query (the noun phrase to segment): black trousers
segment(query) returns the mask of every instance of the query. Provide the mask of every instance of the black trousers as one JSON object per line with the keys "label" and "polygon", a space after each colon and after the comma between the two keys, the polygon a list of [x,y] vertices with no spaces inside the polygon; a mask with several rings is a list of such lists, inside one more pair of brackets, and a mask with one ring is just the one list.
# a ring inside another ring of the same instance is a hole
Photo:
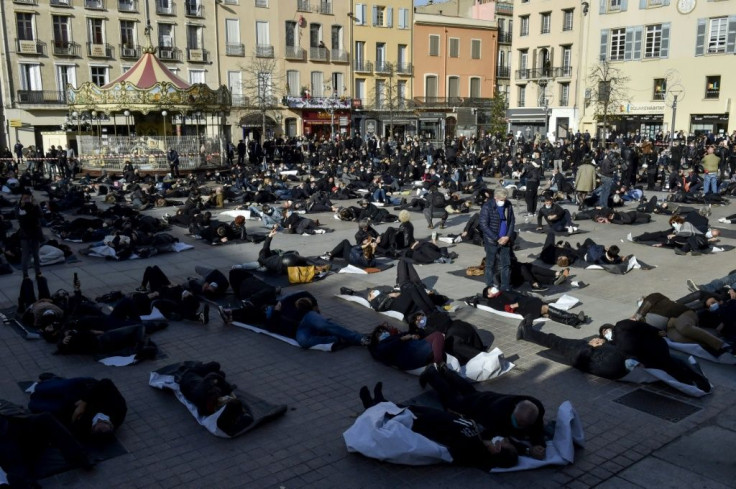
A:
{"label": "black trousers", "polygon": [[148,266],[144,271],[142,282],[142,286],[147,287],[152,291],[158,291],[167,286],[171,285],[170,281],[163,271],[156,265],[152,266]]}
{"label": "black trousers", "polygon": [[538,198],[538,191],[540,183],[538,180],[527,180],[526,184],[525,199],[528,213],[536,213],[537,204]]}

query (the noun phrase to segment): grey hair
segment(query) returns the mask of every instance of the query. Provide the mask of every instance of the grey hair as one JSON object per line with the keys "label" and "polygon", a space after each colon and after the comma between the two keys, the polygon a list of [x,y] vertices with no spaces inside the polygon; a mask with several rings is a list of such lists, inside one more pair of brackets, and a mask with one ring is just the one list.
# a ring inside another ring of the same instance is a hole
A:
{"label": "grey hair", "polygon": [[506,199],[508,196],[508,191],[504,188],[498,188],[494,190],[494,198],[499,199]]}

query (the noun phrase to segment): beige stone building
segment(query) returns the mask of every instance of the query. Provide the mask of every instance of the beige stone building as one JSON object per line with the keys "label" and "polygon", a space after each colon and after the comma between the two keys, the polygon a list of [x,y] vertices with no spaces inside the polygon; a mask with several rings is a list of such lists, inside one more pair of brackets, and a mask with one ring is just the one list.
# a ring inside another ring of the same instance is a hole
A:
{"label": "beige stone building", "polygon": [[510,131],[530,135],[547,133],[551,137],[564,138],[576,129],[579,107],[576,103],[576,95],[579,91],[581,49],[584,45],[583,12],[590,8],[590,3],[577,0],[516,0],[513,7],[512,69],[508,116]]}
{"label": "beige stone building", "polygon": [[[733,108],[736,94],[736,0],[603,0],[591,5],[586,28],[589,40],[584,56],[588,73],[603,59],[628,80],[623,87],[623,96],[612,101],[610,131],[645,134],[653,138],[661,131],[667,134],[672,128],[673,112],[676,112],[673,129],[687,133],[726,132],[736,130],[736,119]],[[588,81],[587,89],[581,92],[581,103],[585,110],[580,112],[582,129],[595,133],[602,123],[595,120],[596,87]],[[677,108],[672,109],[677,95]]]}
{"label": "beige stone building", "polygon": [[[42,144],[41,132],[59,130],[67,121],[76,128],[79,121],[67,113],[65,86],[69,84],[76,86],[88,81],[103,85],[121,75],[137,61],[145,42],[146,0],[5,0],[0,3],[0,13],[4,21],[2,27],[2,77],[0,84],[5,119],[3,132],[12,145],[18,139],[26,146]],[[149,0],[153,44],[158,47],[158,57],[178,76],[191,83],[205,83],[213,88],[225,82],[216,68],[219,47],[216,42],[217,2],[206,0]],[[110,134],[137,130],[132,121],[121,114],[116,114],[109,118],[84,122],[96,130]],[[196,130],[191,126],[184,124],[185,131]],[[201,121],[203,128],[208,121]]]}

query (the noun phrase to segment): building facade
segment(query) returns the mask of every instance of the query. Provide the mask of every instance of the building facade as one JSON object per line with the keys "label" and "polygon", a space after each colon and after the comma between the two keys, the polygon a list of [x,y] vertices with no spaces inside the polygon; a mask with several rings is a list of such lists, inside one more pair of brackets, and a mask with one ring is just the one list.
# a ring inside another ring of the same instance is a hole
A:
{"label": "building facade", "polygon": [[[70,123],[82,130],[82,123],[90,129],[107,133],[145,133],[161,126],[161,121],[141,120],[134,123],[121,113],[106,117],[101,114],[94,120],[80,120],[71,116],[66,107],[66,84],[77,86],[89,80],[101,86],[121,75],[139,59],[145,41],[144,32],[146,21],[144,0],[7,0],[0,3],[0,14],[4,20],[2,25],[3,77],[1,84],[4,115],[4,134],[10,144],[19,139],[25,146],[42,145],[41,132],[56,131]],[[150,0],[152,42],[158,49],[158,56],[172,72],[190,83],[205,83],[212,87],[220,86],[219,72],[214,67],[218,56],[216,40],[215,3],[202,0]],[[190,120],[176,120],[169,115],[172,125],[185,134],[207,127],[207,120],[196,125]]]}
{"label": "building facade", "polygon": [[576,129],[579,108],[576,104],[576,93],[580,92],[579,85],[581,69],[581,48],[585,44],[582,27],[583,11],[589,9],[589,3],[575,0],[521,0],[515,2],[513,7],[514,21],[512,44],[513,55],[508,115],[510,132],[528,135],[545,134],[554,138],[565,138]]}
{"label": "building facade", "polygon": [[[589,73],[604,61],[624,79],[618,96],[611,100],[609,131],[644,134],[653,138],[660,132],[667,134],[673,129],[691,134],[727,132],[736,128],[732,105],[736,97],[736,0],[684,0],[680,1],[658,0],[602,0],[598,5],[591,5],[588,48],[585,58]],[[583,93],[581,102],[584,110],[581,114],[582,128],[594,133],[601,128],[600,110],[596,116],[598,93],[589,79],[588,89]]]}

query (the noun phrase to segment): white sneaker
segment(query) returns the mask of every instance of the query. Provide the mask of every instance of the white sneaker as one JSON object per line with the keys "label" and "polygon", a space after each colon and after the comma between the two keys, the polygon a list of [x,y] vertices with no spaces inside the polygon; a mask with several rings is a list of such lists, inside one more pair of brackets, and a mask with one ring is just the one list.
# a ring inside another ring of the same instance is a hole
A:
{"label": "white sneaker", "polygon": [[436,242],[437,240],[437,232],[432,232],[431,236],[432,242]]}
{"label": "white sneaker", "polygon": [[462,242],[462,236],[460,235],[455,238],[454,239],[454,243],[458,243]]}
{"label": "white sneaker", "polygon": [[326,232],[326,230],[324,229],[316,229],[315,232],[315,234],[325,234]]}
{"label": "white sneaker", "polygon": [[336,214],[334,214],[333,217],[336,220],[340,220],[340,217]]}
{"label": "white sneaker", "polygon": [[727,219],[722,217],[718,219],[718,222],[723,223],[727,223],[728,221]]}

